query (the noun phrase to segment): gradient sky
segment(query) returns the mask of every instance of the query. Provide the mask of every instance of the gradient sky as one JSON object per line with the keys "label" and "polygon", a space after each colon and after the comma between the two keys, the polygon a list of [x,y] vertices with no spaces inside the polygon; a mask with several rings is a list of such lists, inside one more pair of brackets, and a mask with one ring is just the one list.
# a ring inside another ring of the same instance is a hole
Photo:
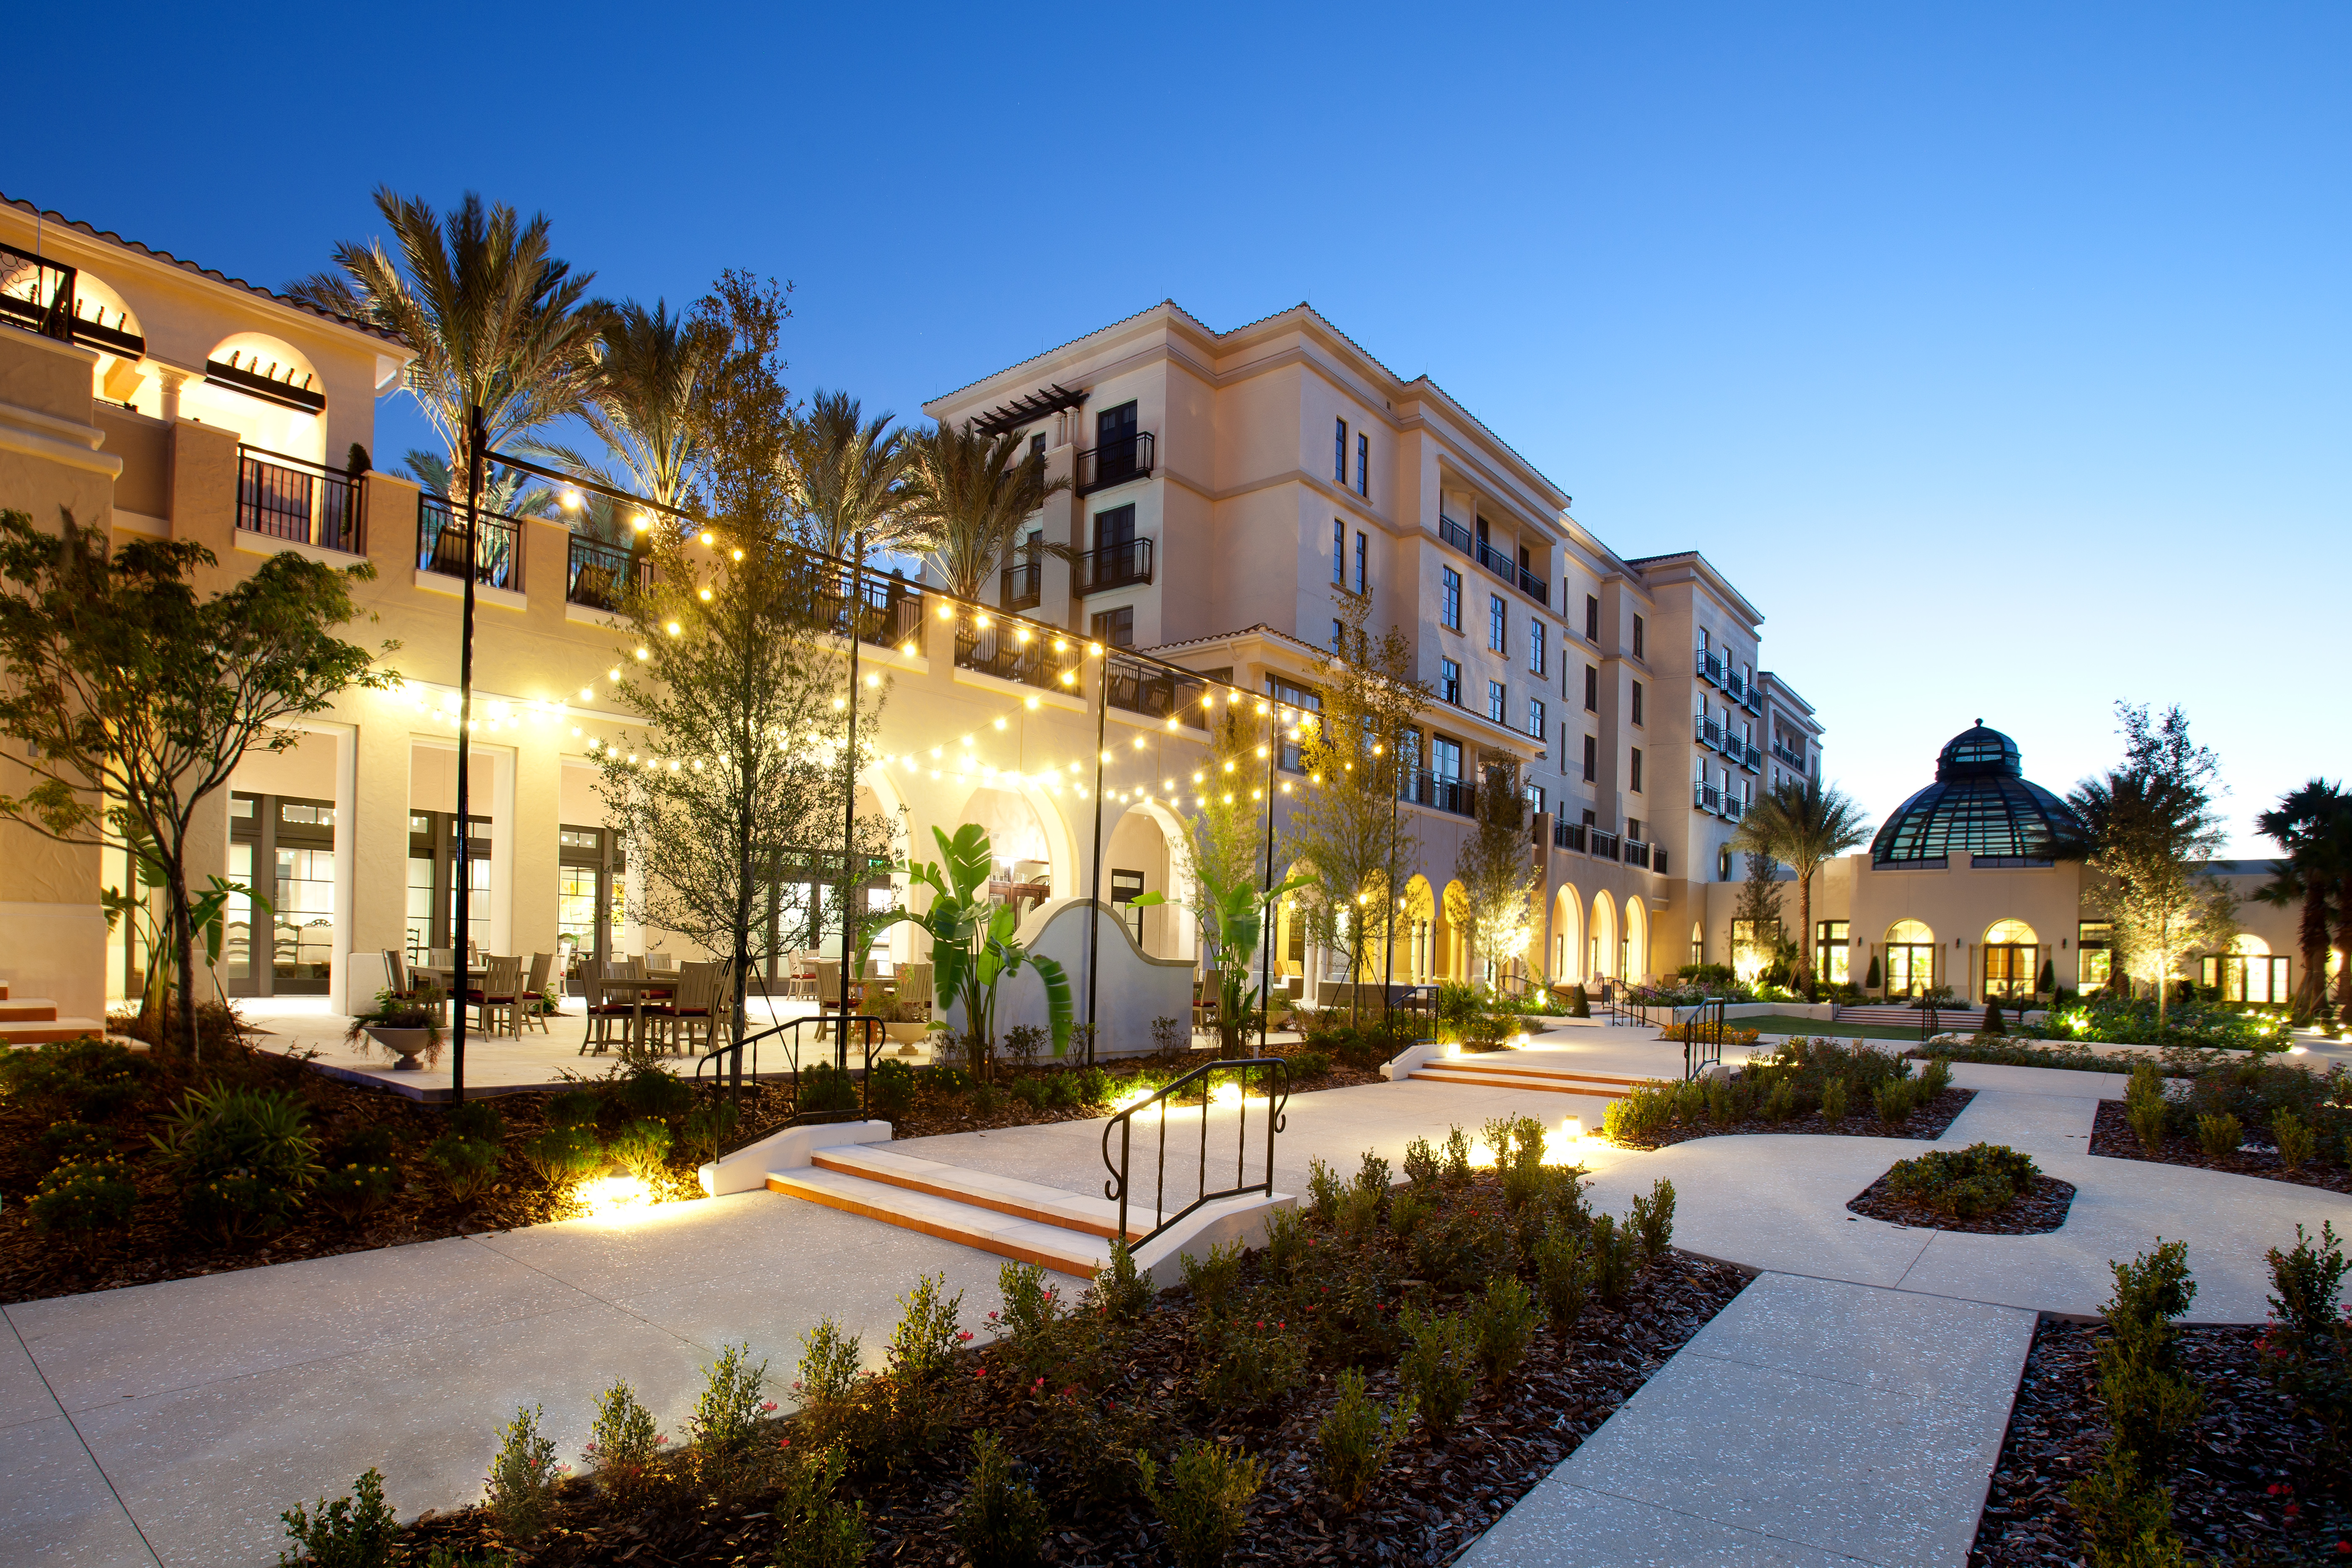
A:
{"label": "gradient sky", "polygon": [[[446,205],[468,189],[551,216],[558,248],[610,294],[689,300],[730,265],[794,282],[794,385],[846,388],[898,411],[1167,297],[1222,330],[1307,300],[1400,374],[1430,374],[1576,498],[1576,516],[1626,556],[1698,547],[1767,612],[1765,660],[1821,710],[1832,773],[1879,818],[1929,776],[1937,747],[1979,715],[2019,740],[2030,776],[2058,790],[2115,760],[2114,701],[2180,702],[2224,763],[2239,855],[2266,854],[2249,818],[2287,787],[2352,760],[2341,647],[2347,565],[2347,200],[2352,13],[2336,6],[1919,6],[1167,7],[1124,13],[1010,8],[600,6],[546,12],[472,5],[130,7],[99,28],[68,6],[27,9],[10,26],[16,69],[0,189],[256,281],[276,285],[321,266],[332,241],[377,233],[369,191],[380,182]],[[377,458],[392,467],[422,423],[387,404]]]}

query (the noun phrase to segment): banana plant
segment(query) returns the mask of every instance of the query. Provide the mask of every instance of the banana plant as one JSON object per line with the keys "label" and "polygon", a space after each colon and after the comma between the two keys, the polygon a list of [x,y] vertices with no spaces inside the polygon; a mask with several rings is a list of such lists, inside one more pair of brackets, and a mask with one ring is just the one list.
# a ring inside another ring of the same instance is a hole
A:
{"label": "banana plant", "polygon": [[942,856],[940,862],[902,862],[892,870],[932,889],[930,908],[922,913],[901,911],[882,922],[883,927],[903,921],[922,927],[931,937],[935,994],[961,1002],[967,1033],[993,1053],[997,994],[1000,984],[1026,966],[1034,970],[1045,987],[1054,1055],[1066,1055],[1075,1023],[1071,986],[1064,968],[1053,959],[1028,952],[1014,937],[1021,918],[1014,904],[995,902],[988,895],[993,852],[985,829],[967,823],[951,837],[937,826],[932,829]]}
{"label": "banana plant", "polygon": [[[1239,1055],[1243,1019],[1258,1005],[1258,988],[1250,984],[1250,969],[1262,936],[1266,911],[1282,897],[1312,882],[1307,876],[1295,876],[1265,891],[1245,877],[1225,885],[1204,867],[1195,872],[1200,893],[1194,908],[1213,951],[1219,981],[1218,1021],[1223,1054],[1229,1057]],[[1150,894],[1136,902],[1160,902],[1158,894]]]}

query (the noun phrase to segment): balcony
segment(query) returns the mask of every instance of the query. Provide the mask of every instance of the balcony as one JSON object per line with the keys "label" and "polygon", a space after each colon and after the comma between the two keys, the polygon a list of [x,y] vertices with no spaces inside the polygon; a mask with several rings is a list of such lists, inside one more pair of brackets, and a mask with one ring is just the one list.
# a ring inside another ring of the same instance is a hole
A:
{"label": "balcony", "polygon": [[1441,514],[1439,521],[1439,533],[1443,542],[1466,555],[1474,554],[1475,547],[1470,531],[1461,524]]}
{"label": "balcony", "polygon": [[1725,749],[1726,734],[1721,725],[1711,718],[1698,721],[1697,728],[1700,743],[1713,750],[1721,751]]}
{"label": "balcony", "polygon": [[[522,593],[522,531],[520,520],[485,511],[480,514],[474,552],[474,579],[479,585]],[[466,529],[454,516],[447,498],[420,493],[418,500],[418,534],[416,569],[462,578],[466,575]]]}
{"label": "balcony", "polygon": [[1006,610],[1020,611],[1036,607],[1042,602],[1042,563],[1033,559],[1015,562],[1003,569],[1001,574],[1000,605]]}
{"label": "balcony", "polygon": [[1517,584],[1521,592],[1549,608],[1548,583],[1544,579],[1528,568],[1520,567],[1517,569]]}
{"label": "balcony", "polygon": [[[899,576],[879,577],[862,571],[856,574],[856,634],[860,643],[912,653],[922,647],[923,594]],[[815,569],[818,574],[806,592],[815,616],[837,637],[849,630],[852,604],[845,570],[828,564]]]}
{"label": "balcony", "polygon": [[1727,793],[1724,798],[1721,814],[1725,820],[1735,824],[1741,820],[1746,813],[1746,807],[1740,797]]}
{"label": "balcony", "polygon": [[6,245],[0,247],[0,321],[63,342],[79,342],[135,362],[145,354],[144,336],[127,331],[128,318],[120,310],[111,327],[105,321],[105,308],[93,302],[86,307],[78,293],[78,269]]}
{"label": "balcony", "polygon": [[1088,595],[1133,584],[1151,583],[1153,577],[1155,541],[1148,537],[1104,545],[1076,557],[1076,576],[1080,595]]}
{"label": "balcony", "polygon": [[632,551],[575,532],[570,538],[566,581],[566,602],[617,614],[628,591],[645,588],[651,581],[650,560],[632,561]]}
{"label": "balcony", "polygon": [[1415,773],[1402,781],[1399,797],[1406,802],[1464,816],[1475,816],[1475,786],[1457,778],[1440,777],[1424,772]]}
{"label": "balcony", "polygon": [[1553,844],[1556,848],[1583,852],[1587,849],[1587,829],[1582,823],[1570,823],[1562,819],[1556,819],[1553,827]]}
{"label": "balcony", "polygon": [[1204,720],[1186,715],[1200,705],[1202,699],[1218,688],[1204,678],[1180,675],[1167,669],[1119,658],[1114,649],[1108,675],[1107,697],[1109,706],[1157,721],[1174,720],[1180,723],[1205,727]]}
{"label": "balcony", "polygon": [[1775,760],[1801,773],[1809,772],[1807,761],[1801,749],[1793,749],[1776,740],[1770,747],[1770,753]]}
{"label": "balcony", "polygon": [[1760,750],[1750,741],[1735,745],[1727,742],[1727,754],[1736,754],[1742,766],[1751,772],[1759,772],[1762,757]]}
{"label": "balcony", "polygon": [[1729,696],[1744,704],[1748,685],[1739,673],[1727,663],[1724,677],[1724,688]]}
{"label": "balcony", "polygon": [[1723,798],[1722,792],[1716,786],[1694,783],[1694,808],[1711,813],[1719,813]]}
{"label": "balcony", "polygon": [[1045,690],[1075,695],[1078,689],[1078,671],[1086,657],[1083,641],[1036,627],[1011,624],[992,618],[983,626],[960,617],[957,623],[955,661],[957,668]]}
{"label": "balcony", "polygon": [[275,453],[240,447],[236,525],[237,530],[357,555],[364,553],[365,488],[359,477]]}
{"label": "balcony", "polygon": [[1650,868],[1652,858],[1652,846],[1645,842],[1626,837],[1622,842],[1622,859],[1624,863],[1646,868]]}
{"label": "balcony", "polygon": [[1590,853],[1596,858],[1616,860],[1621,858],[1621,839],[1619,835],[1593,828],[1589,831]]}
{"label": "balcony", "polygon": [[1151,432],[1139,432],[1077,453],[1076,490],[1081,497],[1137,479],[1150,479],[1155,463],[1155,437]]}
{"label": "balcony", "polygon": [[1699,648],[1695,653],[1695,668],[1699,677],[1712,684],[1721,687],[1724,681],[1724,662],[1719,653],[1708,648]]}
{"label": "balcony", "polygon": [[1754,680],[1747,681],[1745,690],[1738,696],[1738,700],[1742,707],[1753,714],[1761,715],[1763,709],[1761,695]]}

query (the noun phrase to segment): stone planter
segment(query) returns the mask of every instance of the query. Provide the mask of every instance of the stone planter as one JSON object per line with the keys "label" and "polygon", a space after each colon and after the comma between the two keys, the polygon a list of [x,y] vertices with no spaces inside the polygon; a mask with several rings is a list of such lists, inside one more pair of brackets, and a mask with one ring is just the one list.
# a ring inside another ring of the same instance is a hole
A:
{"label": "stone planter", "polygon": [[436,1031],[429,1027],[393,1028],[369,1026],[366,1031],[373,1040],[397,1056],[391,1071],[422,1071],[421,1054],[431,1047]]}
{"label": "stone planter", "polygon": [[918,1055],[913,1047],[922,1043],[930,1034],[928,1023],[887,1021],[882,1026],[887,1039],[903,1047],[896,1054],[903,1057]]}

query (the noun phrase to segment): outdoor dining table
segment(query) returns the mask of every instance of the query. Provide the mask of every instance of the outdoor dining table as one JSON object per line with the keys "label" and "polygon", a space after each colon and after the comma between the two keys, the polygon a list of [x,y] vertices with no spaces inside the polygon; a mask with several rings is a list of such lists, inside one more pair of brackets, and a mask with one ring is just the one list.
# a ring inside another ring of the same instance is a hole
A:
{"label": "outdoor dining table", "polygon": [[[463,1006],[462,993],[453,979],[457,972],[454,965],[412,964],[408,966],[411,977],[423,977],[434,981],[442,993],[442,1006],[445,1016],[447,1005],[455,999]],[[488,972],[486,966],[468,966],[464,973],[468,988],[478,988],[486,984]]]}
{"label": "outdoor dining table", "polygon": [[649,994],[674,992],[679,983],[679,976],[674,973],[632,977],[605,977],[600,983],[606,994],[625,994],[629,996],[632,1010],[629,1038],[633,1047],[642,1047],[645,1040],[645,1003]]}

